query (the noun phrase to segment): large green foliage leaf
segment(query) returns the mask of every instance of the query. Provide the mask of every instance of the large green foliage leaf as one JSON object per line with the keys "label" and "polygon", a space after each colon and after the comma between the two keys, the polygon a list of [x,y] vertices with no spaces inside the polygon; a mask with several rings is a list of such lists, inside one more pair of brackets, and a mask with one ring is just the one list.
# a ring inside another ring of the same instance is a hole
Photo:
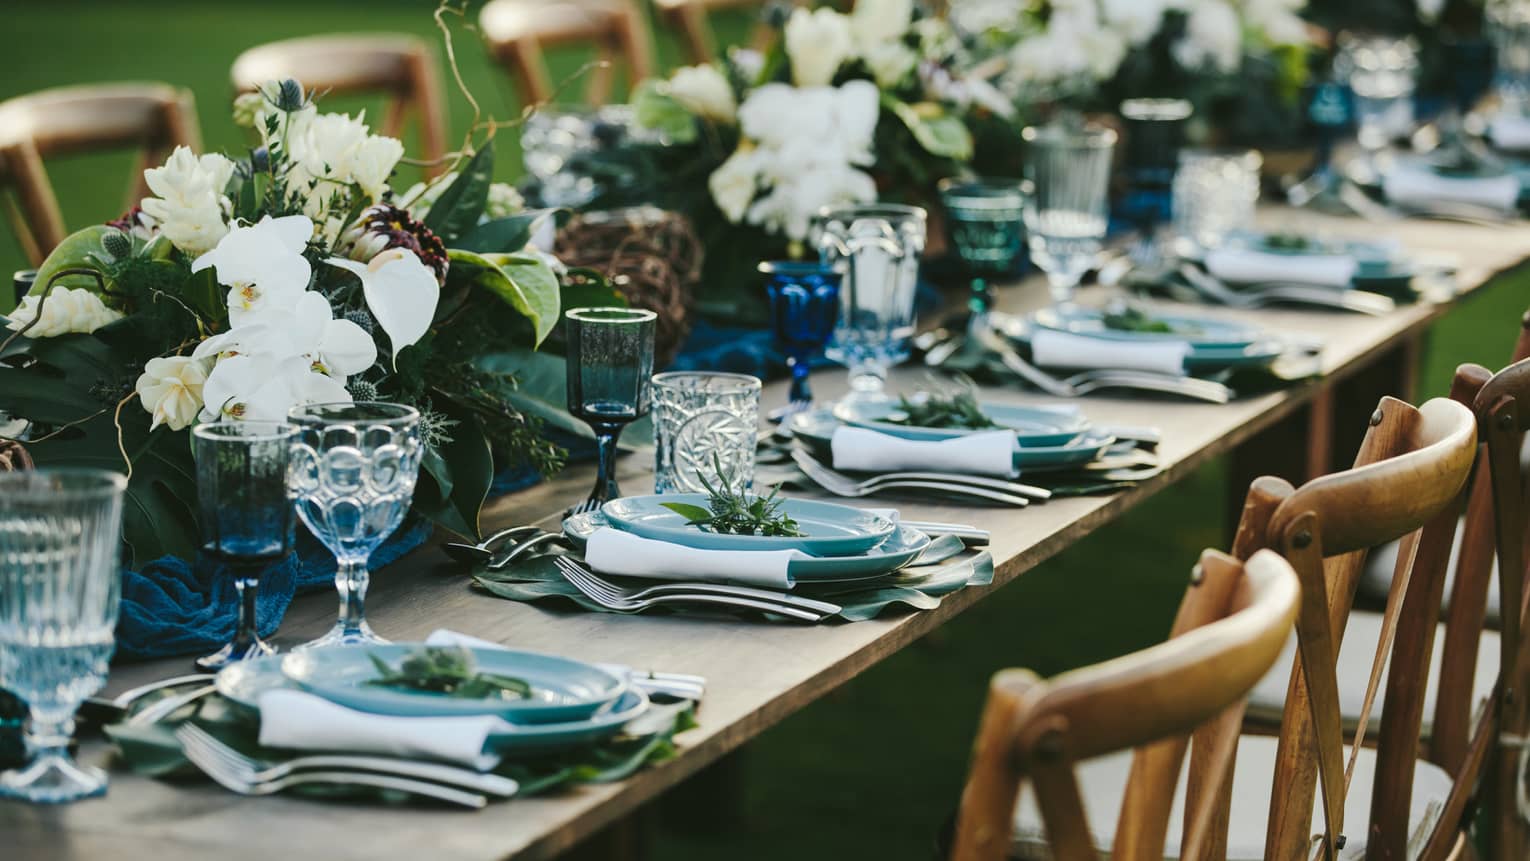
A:
{"label": "large green foliage leaf", "polygon": [[632,101],[636,121],[644,127],[655,130],[675,144],[688,144],[695,140],[697,134],[696,117],[677,100],[664,91],[664,82],[652,79],[640,82],[633,92]]}
{"label": "large green foliage leaf", "polygon": [[971,160],[973,153],[973,139],[965,124],[958,118],[943,112],[927,115],[905,102],[885,95],[881,103],[904,123],[921,146],[931,154],[961,161]]}
{"label": "large green foliage leaf", "polygon": [[417,489],[414,507],[441,526],[459,535],[476,537],[479,533],[479,514],[493,480],[495,468],[490,447],[477,418],[470,412],[448,401],[438,401],[434,407],[458,423],[450,429],[452,439],[437,451],[430,451],[422,461],[422,468],[431,481],[421,483]]}
{"label": "large green foliage leaf", "polygon": [[537,211],[517,214],[485,222],[474,227],[454,242],[454,247],[480,253],[503,252],[508,253],[522,250],[530,239],[537,221],[544,217],[551,217],[551,211]]}
{"label": "large green foliage leaf", "polygon": [[482,254],[455,248],[448,251],[451,270],[462,269],[473,284],[489,291],[507,303],[531,322],[534,330],[534,345],[539,345],[557,324],[560,308],[560,291],[557,276],[542,258],[527,254]]}
{"label": "large green foliage leaf", "polygon": [[[73,268],[102,269],[98,259],[110,259],[101,242],[101,237],[112,229],[104,225],[92,225],[69,235],[51,252],[38,269],[38,273],[31,290],[40,293],[53,277],[62,270]],[[60,279],[58,285],[74,288],[84,287],[98,292],[101,286],[95,279],[85,275],[71,275]]]}
{"label": "large green foliage leaf", "polygon": [[483,213],[487,204],[489,186],[492,181],[494,157],[492,143],[487,143],[468,162],[432,205],[423,223],[449,245],[476,225]]}

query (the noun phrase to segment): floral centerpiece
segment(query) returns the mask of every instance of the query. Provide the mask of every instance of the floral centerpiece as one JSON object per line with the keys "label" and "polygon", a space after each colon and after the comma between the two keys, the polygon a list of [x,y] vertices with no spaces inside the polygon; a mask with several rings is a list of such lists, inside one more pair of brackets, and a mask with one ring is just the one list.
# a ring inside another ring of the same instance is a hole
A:
{"label": "floral centerpiece", "polygon": [[848,16],[830,8],[794,9],[775,44],[763,53],[735,49],[720,63],[681,68],[666,80],[642,81],[632,97],[638,123],[658,132],[659,143],[627,145],[607,158],[627,163],[627,175],[652,179],[622,198],[596,204],[648,202],[687,213],[697,226],[708,253],[699,306],[702,313],[739,322],[759,322],[764,310],[753,268],[762,258],[804,254],[811,216],[822,207],[890,199],[929,203],[938,179],[958,173],[988,149],[1003,154],[1004,147],[988,145],[990,134],[1004,134],[1014,106],[989,80],[999,67],[984,68],[943,18],[917,16],[913,0],[862,0]]}
{"label": "floral centerpiece", "polygon": [[523,212],[512,188],[491,182],[493,150],[489,143],[459,157],[455,169],[399,195],[388,184],[405,151],[400,141],[371,133],[363,117],[321,112],[296,81],[287,80],[237,99],[234,119],[251,129],[251,148],[238,158],[177,148],[165,164],[144,172],[152,196],[114,222],[86,228],[67,238],[44,262],[29,293],[11,315],[0,348],[0,401],[11,416],[28,421],[24,445],[40,465],[89,465],[128,472],[124,533],[135,566],[168,554],[189,558],[196,548],[196,488],[187,428],[198,422],[283,419],[294,404],[380,399],[413,405],[421,412],[425,454],[414,509],[456,532],[476,533],[478,512],[497,468],[520,464],[551,470],[562,456],[513,405],[514,374],[479,359],[515,347],[532,348],[547,338],[558,318],[563,289],[558,262],[528,243],[539,214]]}

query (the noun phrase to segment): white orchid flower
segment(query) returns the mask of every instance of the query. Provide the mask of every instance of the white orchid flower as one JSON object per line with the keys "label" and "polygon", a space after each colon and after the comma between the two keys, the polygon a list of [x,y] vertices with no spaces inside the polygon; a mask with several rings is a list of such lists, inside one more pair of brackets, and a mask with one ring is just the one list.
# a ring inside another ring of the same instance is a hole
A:
{"label": "white orchid flower", "polygon": [[255,225],[234,228],[210,251],[197,258],[192,265],[193,273],[213,266],[220,284],[229,287],[228,302],[231,323],[237,326],[246,315],[273,308],[291,307],[306,290],[311,274],[311,266],[302,253],[314,231],[313,222],[305,216],[296,215],[273,219],[268,215]]}
{"label": "white orchid flower", "polygon": [[428,330],[434,317],[440,290],[434,274],[410,249],[392,248],[378,254],[365,264],[333,256],[326,261],[331,265],[349,270],[361,280],[367,305],[374,317],[389,337],[395,359],[402,349],[418,342]]}
{"label": "white orchid flower", "polygon": [[357,324],[345,319],[333,319],[331,306],[322,295],[308,290],[301,296],[291,309],[271,309],[249,316],[229,331],[210,337],[197,346],[191,357],[199,359],[216,356],[254,355],[283,360],[295,357],[307,358],[312,370],[343,380],[372,366],[376,360],[376,345],[371,336]]}
{"label": "white orchid flower", "polygon": [[282,421],[292,407],[308,403],[347,402],[353,400],[343,385],[335,379],[313,370],[305,357],[294,357],[285,359],[256,355],[236,355],[219,361],[202,387],[204,406],[201,417],[204,422],[224,419]]}

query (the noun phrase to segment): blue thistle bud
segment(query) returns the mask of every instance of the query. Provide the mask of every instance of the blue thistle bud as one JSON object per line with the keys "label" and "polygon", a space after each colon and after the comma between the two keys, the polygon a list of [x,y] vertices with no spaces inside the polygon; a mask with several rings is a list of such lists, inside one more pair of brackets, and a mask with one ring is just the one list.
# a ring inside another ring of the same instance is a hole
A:
{"label": "blue thistle bud", "polygon": [[346,385],[346,389],[355,401],[362,402],[377,401],[379,397],[379,392],[375,383],[358,378],[350,380]]}
{"label": "blue thistle bud", "polygon": [[344,313],[344,318],[358,326],[369,334],[375,333],[375,321],[371,314],[367,311],[362,309],[353,309]]}
{"label": "blue thistle bud", "polygon": [[302,86],[294,79],[289,78],[281,81],[278,92],[277,107],[284,112],[290,113],[301,109],[305,101]]}
{"label": "blue thistle bud", "polygon": [[255,148],[251,152],[251,169],[252,173],[263,173],[270,170],[270,155],[269,150],[264,146]]}
{"label": "blue thistle bud", "polygon": [[116,260],[122,260],[132,255],[132,243],[128,236],[120,230],[114,229],[109,229],[101,236],[101,244],[104,250]]}

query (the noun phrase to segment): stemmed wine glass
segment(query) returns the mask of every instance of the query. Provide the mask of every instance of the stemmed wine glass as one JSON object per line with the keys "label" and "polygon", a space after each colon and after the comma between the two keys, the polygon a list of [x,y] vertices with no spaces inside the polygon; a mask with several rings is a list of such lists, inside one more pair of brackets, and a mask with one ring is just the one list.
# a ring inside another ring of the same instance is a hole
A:
{"label": "stemmed wine glass", "polygon": [[576,308],[565,313],[567,349],[567,405],[570,413],[588,423],[595,432],[598,449],[598,472],[590,498],[570,510],[570,514],[598,509],[604,502],[621,496],[615,476],[616,443],[625,425],[647,414],[650,408],[650,379],[653,373],[656,314],[648,310],[610,307]]}
{"label": "stemmed wine glass", "polygon": [[202,526],[202,551],[207,558],[231,568],[238,597],[238,616],[232,641],[216,652],[196,660],[196,667],[213,671],[241,660],[275,653],[275,648],[261,640],[257,631],[256,602],[261,571],[287,558],[293,547],[297,512],[288,479],[290,451],[298,429],[292,425],[261,421],[239,421],[196,425],[192,432]]}
{"label": "stemmed wine glass", "polygon": [[388,642],[373,632],[364,617],[364,599],[370,580],[369,555],[402,523],[411,502],[423,449],[419,431],[420,413],[405,405],[377,402],[335,402],[294,407],[289,413],[289,422],[298,428],[291,450],[291,474],[299,518],[337,558],[336,584],[340,599],[338,622],[328,633],[298,649],[318,648],[331,645]]}
{"label": "stemmed wine glass", "polygon": [[1345,171],[1351,179],[1364,185],[1379,183],[1387,165],[1387,149],[1393,138],[1409,130],[1413,122],[1412,102],[1419,66],[1416,44],[1412,40],[1385,36],[1357,37],[1345,35],[1340,39],[1340,50],[1334,61],[1336,75],[1347,83],[1352,94],[1358,141],[1363,154],[1346,165]]}
{"label": "stemmed wine glass", "polygon": [[1053,303],[1058,306],[1068,306],[1083,275],[1096,264],[1107,228],[1107,189],[1116,132],[1106,128],[1059,125],[1028,127],[1021,134],[1027,146],[1024,174],[1031,185],[1025,208],[1027,238],[1033,262],[1046,273]]}
{"label": "stemmed wine glass", "polygon": [[766,261],[759,264],[758,270],[767,275],[766,290],[770,305],[774,337],[778,346],[786,355],[791,377],[788,404],[770,412],[770,421],[779,422],[793,414],[812,408],[813,399],[809,383],[810,359],[823,349],[834,330],[839,311],[839,296],[842,274],[838,268],[817,262]]}
{"label": "stemmed wine glass", "polygon": [[0,473],[0,679],[31,707],[25,733],[31,763],[17,770],[0,773],[0,796],[42,803],[60,803],[104,793],[107,779],[103,771],[76,763],[69,752],[75,712],[82,700],[103,686],[114,645],[114,632],[120,605],[121,572],[119,562],[124,476],[112,472],[86,469],[47,469]]}

